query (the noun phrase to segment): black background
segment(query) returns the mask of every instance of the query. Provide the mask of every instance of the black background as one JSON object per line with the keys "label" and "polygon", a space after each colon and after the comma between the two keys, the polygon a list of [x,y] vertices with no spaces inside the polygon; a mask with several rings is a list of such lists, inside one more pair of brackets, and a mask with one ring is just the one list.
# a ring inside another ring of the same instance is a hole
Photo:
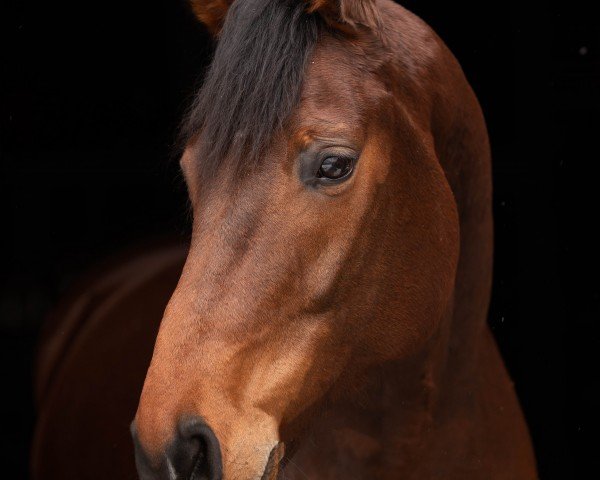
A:
{"label": "black background", "polygon": [[[197,25],[182,0],[157,0],[145,3],[108,0],[93,3],[34,1],[3,3],[0,123],[2,252],[0,302],[0,352],[2,411],[2,472],[14,472],[13,478],[26,478],[28,447],[35,417],[31,395],[31,369],[36,336],[45,314],[77,277],[102,258],[140,240],[163,235],[186,237],[189,227],[185,189],[171,151],[177,124],[210,58],[211,44],[202,27]],[[494,290],[489,320],[516,385],[534,440],[541,478],[582,478],[586,471],[598,471],[599,464],[593,441],[598,425],[593,414],[598,403],[598,324],[600,320],[598,163],[597,140],[600,135],[600,47],[598,22],[589,2],[451,1],[407,0],[403,4],[423,17],[445,40],[460,61],[481,102],[488,121],[494,160],[496,242]]]}

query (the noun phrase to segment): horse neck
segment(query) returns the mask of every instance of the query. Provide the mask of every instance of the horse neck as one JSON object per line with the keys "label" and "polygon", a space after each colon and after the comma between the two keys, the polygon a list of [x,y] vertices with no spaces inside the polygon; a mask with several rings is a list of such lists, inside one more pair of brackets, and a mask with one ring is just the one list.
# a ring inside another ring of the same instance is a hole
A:
{"label": "horse neck", "polygon": [[453,98],[455,102],[441,102],[434,110],[431,128],[434,134],[436,153],[455,197],[460,223],[460,253],[455,282],[453,305],[448,313],[449,321],[446,325],[448,341],[447,352],[441,371],[446,382],[462,383],[473,377],[473,369],[477,367],[480,348],[484,340],[492,281],[493,241],[491,159],[486,125],[479,104],[455,58],[448,52],[447,57],[449,73],[446,88],[453,93],[445,92],[446,98]]}
{"label": "horse neck", "polygon": [[431,113],[430,127],[437,156],[454,196],[459,217],[460,249],[453,297],[437,334],[422,352],[430,381],[425,390],[430,391],[427,406],[438,423],[452,417],[473,415],[474,392],[480,389],[482,366],[479,358],[483,348],[489,348],[487,317],[492,280],[493,241],[491,159],[487,130],[480,106],[458,63],[452,54],[442,45],[442,59],[438,62],[437,84],[441,86]]}

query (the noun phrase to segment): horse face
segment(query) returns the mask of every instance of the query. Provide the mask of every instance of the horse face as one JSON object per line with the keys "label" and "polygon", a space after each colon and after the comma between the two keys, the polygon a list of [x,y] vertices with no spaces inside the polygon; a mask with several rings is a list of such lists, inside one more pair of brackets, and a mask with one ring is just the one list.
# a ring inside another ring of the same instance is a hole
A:
{"label": "horse face", "polygon": [[359,389],[376,366],[406,358],[418,351],[434,332],[450,302],[458,253],[458,224],[454,201],[426,130],[426,121],[404,105],[401,91],[387,86],[384,64],[371,65],[343,40],[324,35],[314,52],[305,75],[300,101],[284,127],[272,139],[259,164],[239,175],[229,167],[226,157],[215,176],[208,180],[199,173],[198,142],[190,142],[181,161],[194,211],[193,235],[189,255],[177,288],[165,312],[136,416],[135,435],[138,446],[138,468],[143,478],[154,478],[157,471],[166,478],[192,478],[192,471],[204,478],[251,479],[274,478],[283,443],[293,440],[300,444],[316,413]]}

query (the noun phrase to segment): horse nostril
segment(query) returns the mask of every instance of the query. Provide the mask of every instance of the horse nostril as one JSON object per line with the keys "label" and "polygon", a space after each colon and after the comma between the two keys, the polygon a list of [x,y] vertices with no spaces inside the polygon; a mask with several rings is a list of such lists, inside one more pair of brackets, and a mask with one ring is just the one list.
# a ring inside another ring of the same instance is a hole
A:
{"label": "horse nostril", "polygon": [[216,437],[208,425],[201,418],[189,417],[180,422],[175,437],[167,448],[162,460],[154,468],[140,445],[134,424],[131,425],[135,448],[137,469],[141,480],[222,480],[222,468],[220,447]]}
{"label": "horse nostril", "polygon": [[195,417],[191,417],[181,420],[178,426],[178,434],[174,442],[167,450],[167,467],[172,478],[187,480],[221,480],[222,476],[221,454],[219,443],[215,435],[208,425],[202,419]]}

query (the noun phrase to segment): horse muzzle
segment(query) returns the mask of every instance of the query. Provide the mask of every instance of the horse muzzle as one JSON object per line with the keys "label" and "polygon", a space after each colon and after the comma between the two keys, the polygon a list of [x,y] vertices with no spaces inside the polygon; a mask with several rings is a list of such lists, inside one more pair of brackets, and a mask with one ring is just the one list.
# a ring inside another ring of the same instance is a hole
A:
{"label": "horse muzzle", "polygon": [[180,420],[175,437],[165,451],[163,456],[156,461],[150,458],[144,450],[139,440],[136,429],[135,422],[130,425],[134,444],[136,465],[140,480],[222,480],[222,460],[219,442],[211,429],[201,418],[193,417]]}

